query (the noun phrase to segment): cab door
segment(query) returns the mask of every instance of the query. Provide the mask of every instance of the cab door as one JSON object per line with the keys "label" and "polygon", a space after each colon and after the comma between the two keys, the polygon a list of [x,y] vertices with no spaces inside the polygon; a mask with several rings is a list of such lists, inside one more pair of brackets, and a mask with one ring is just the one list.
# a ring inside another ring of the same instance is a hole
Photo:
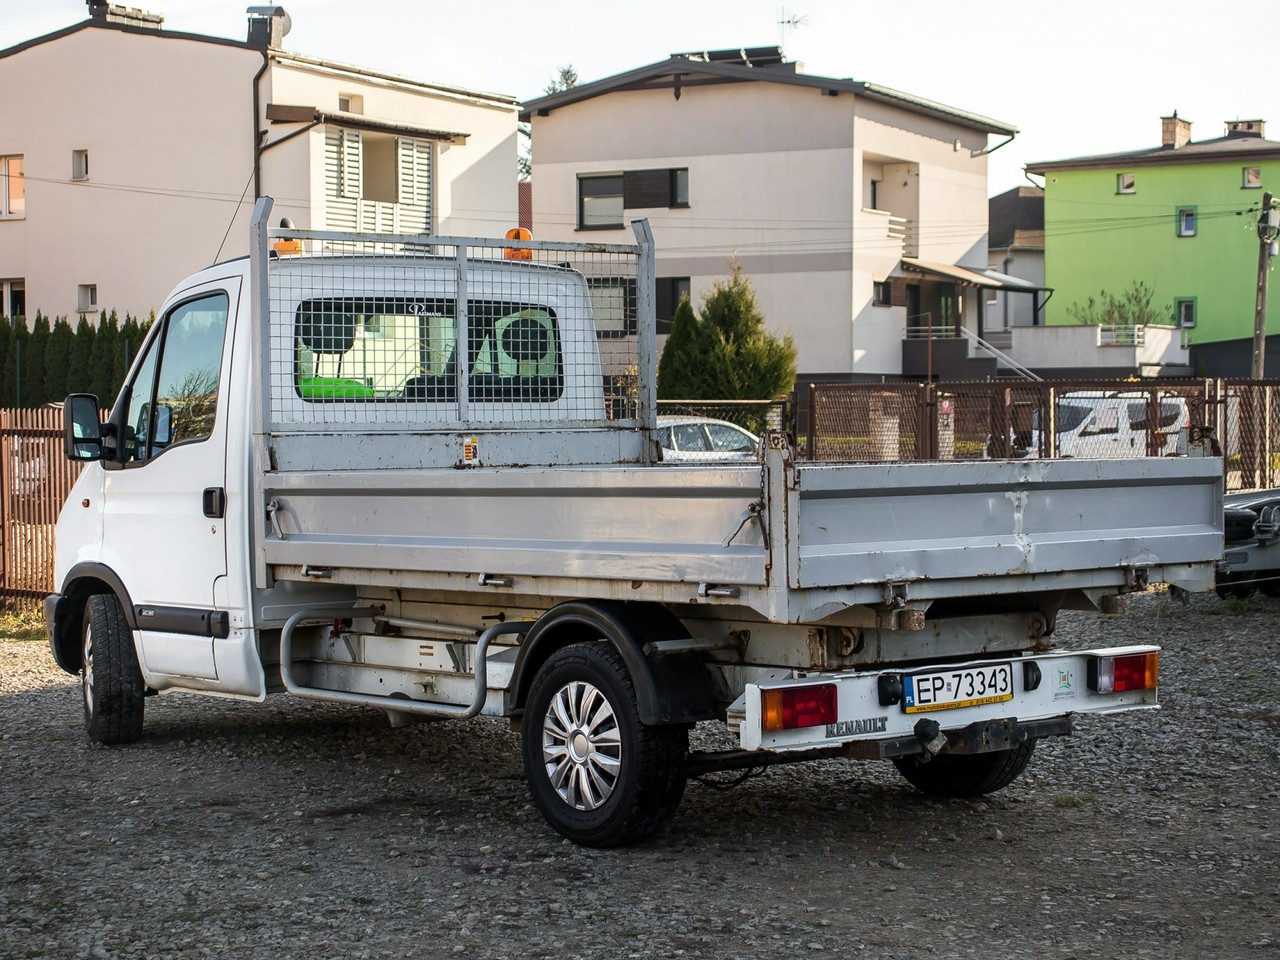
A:
{"label": "cab door", "polygon": [[213,642],[230,634],[230,612],[215,605],[215,581],[227,573],[226,502],[228,406],[225,388],[230,371],[231,320],[236,314],[240,285],[238,277],[189,289],[159,318],[113,412],[118,452],[105,474],[103,548],[104,560],[117,572],[127,590],[137,623],[141,666],[152,686],[165,686],[159,677],[218,679]]}

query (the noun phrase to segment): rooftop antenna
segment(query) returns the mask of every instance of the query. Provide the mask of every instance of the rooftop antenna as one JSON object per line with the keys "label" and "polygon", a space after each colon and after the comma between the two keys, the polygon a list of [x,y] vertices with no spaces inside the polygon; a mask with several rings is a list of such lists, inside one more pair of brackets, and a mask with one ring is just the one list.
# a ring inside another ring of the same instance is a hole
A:
{"label": "rooftop antenna", "polygon": [[807,15],[789,14],[785,7],[779,9],[778,17],[779,37],[779,45],[785,49],[788,31],[807,24],[808,20]]}

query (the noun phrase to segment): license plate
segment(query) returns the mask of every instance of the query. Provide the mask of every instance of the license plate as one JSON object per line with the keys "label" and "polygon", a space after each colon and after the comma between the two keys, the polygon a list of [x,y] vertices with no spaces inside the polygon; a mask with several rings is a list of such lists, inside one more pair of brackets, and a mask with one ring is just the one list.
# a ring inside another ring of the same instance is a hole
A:
{"label": "license plate", "polygon": [[903,705],[905,713],[914,713],[996,703],[1013,699],[1013,671],[1010,663],[997,663],[910,675],[904,677],[904,692]]}

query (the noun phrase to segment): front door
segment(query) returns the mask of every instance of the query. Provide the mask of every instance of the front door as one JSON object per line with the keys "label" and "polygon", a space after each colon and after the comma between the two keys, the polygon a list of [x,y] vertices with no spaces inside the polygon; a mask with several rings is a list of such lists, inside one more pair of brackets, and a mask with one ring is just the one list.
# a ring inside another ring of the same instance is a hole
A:
{"label": "front door", "polygon": [[230,369],[230,327],[239,294],[238,278],[191,288],[159,318],[113,414],[119,435],[121,465],[107,471],[104,492],[104,553],[128,590],[139,629],[141,664],[147,675],[217,679],[213,640],[228,633],[227,614],[215,608],[214,582],[227,573],[226,498],[227,405],[224,388]]}

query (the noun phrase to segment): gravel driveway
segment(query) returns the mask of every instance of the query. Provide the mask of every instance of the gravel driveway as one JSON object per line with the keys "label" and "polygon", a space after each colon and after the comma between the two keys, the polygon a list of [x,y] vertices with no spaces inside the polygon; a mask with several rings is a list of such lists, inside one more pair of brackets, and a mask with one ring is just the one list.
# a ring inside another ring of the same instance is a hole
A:
{"label": "gravel driveway", "polygon": [[601,958],[860,956],[890,958],[1280,957],[1280,678],[1280,601],[1257,597],[1244,613],[1204,596],[1185,607],[1153,593],[1135,600],[1123,618],[1061,617],[1057,638],[1066,647],[1149,641],[1162,644],[1162,711],[1079,719],[1076,737],[1043,742],[1023,779],[980,802],[930,800],[914,792],[888,764],[836,762],[774,768],[728,791],[691,783],[671,828],[643,846],[611,851],[577,848],[553,835],[527,799],[516,736],[500,721],[426,724],[393,731],[378,713],[280,698],[256,706],[182,695],[149,699],[144,741],[129,748],[96,748],[82,734],[78,685],[55,667],[44,644],[0,640],[0,958],[358,957]]}

